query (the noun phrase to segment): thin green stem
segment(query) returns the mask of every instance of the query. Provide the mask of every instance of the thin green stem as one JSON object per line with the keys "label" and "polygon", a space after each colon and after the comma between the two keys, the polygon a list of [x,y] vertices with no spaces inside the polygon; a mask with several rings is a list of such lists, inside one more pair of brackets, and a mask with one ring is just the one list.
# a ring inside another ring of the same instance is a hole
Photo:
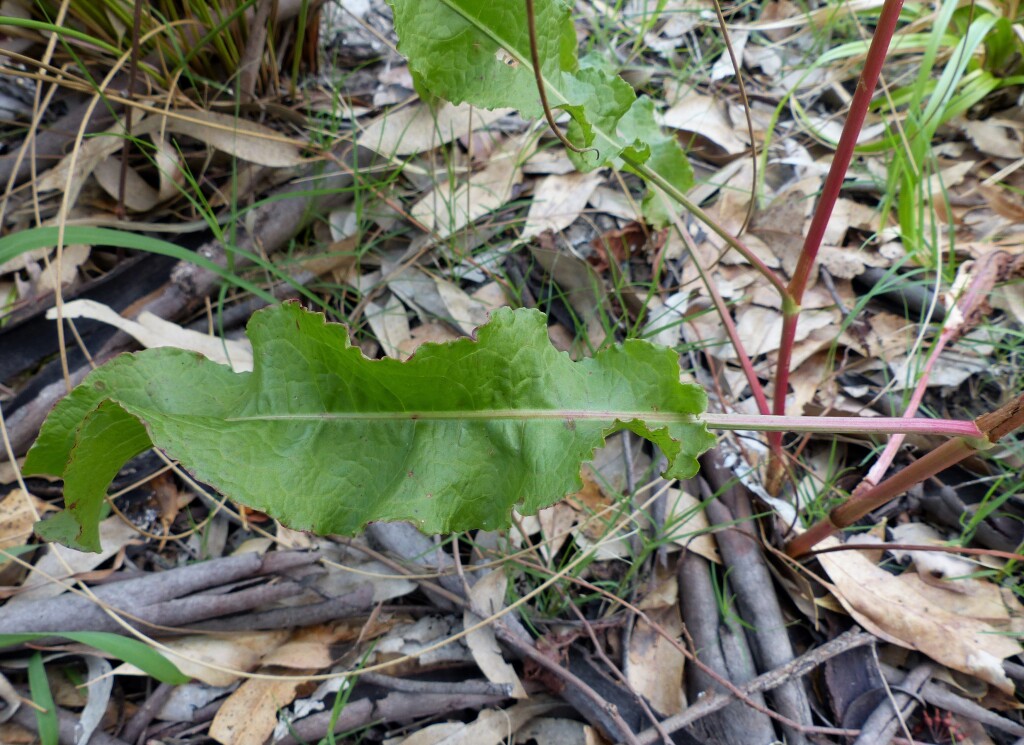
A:
{"label": "thin green stem", "polygon": [[619,156],[638,174],[662,190],[733,248],[746,258],[754,268],[766,278],[779,292],[782,298],[784,309],[792,306],[792,299],[785,283],[780,276],[769,267],[745,245],[716,222],[678,188],[656,171],[645,164],[623,154]]}
{"label": "thin green stem", "polygon": [[[739,336],[738,330],[726,304],[716,285],[703,266],[694,241],[679,216],[673,213],[672,218],[676,229],[689,251],[694,266],[697,270],[705,287],[709,293],[736,354],[760,413],[765,416],[771,412],[764,389]],[[667,202],[666,195],[659,197]]]}
{"label": "thin green stem", "polygon": [[525,0],[528,31],[532,66],[544,117],[551,130],[564,147],[578,154],[582,154],[592,150],[600,162],[600,153],[597,148],[581,148],[572,143],[561,131],[556,123],[547,98],[546,87],[543,75],[537,41],[536,22],[533,0]]}

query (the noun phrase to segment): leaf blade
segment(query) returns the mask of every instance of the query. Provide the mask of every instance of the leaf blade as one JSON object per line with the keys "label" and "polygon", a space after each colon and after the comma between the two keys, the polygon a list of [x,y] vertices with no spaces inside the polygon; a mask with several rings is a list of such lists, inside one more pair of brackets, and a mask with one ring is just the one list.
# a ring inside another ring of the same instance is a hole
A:
{"label": "leaf blade", "polygon": [[[457,104],[464,102],[486,108],[516,107],[527,117],[539,117],[542,112],[536,87],[524,4],[518,0],[498,0],[486,4],[473,0],[388,0],[394,13],[400,52],[406,56],[420,95],[438,96]],[[687,159],[675,138],[663,135],[654,118],[653,104],[645,97],[638,98],[632,87],[605,64],[589,57],[580,62],[576,58],[576,39],[569,6],[561,0],[535,0],[536,42],[541,62],[541,75],[551,107],[567,111],[573,119],[568,129],[568,138],[587,152],[569,154],[577,168],[586,172],[607,165],[624,166],[620,156],[626,155],[634,162],[647,162],[663,177],[684,191],[693,185],[693,177]],[[669,221],[660,199],[645,199],[645,216],[659,228]]]}
{"label": "leaf blade", "polygon": [[[506,526],[513,507],[530,514],[581,488],[580,466],[610,433],[627,428],[658,443],[669,459],[668,476],[685,478],[697,471],[696,457],[714,442],[698,416],[707,402],[701,388],[680,384],[677,355],[641,341],[629,341],[576,363],[549,344],[544,316],[536,311],[500,309],[473,339],[424,346],[407,362],[367,359],[349,341],[345,329],[292,303],[258,312],[248,326],[255,362],[252,373],[239,373],[180,350],[152,349],[123,358],[91,374],[55,412],[26,461],[26,471],[35,473],[68,457],[64,476],[92,472],[76,460],[95,457],[89,447],[106,448],[102,430],[77,431],[75,445],[68,447],[70,427],[89,427],[91,414],[107,405],[135,417],[151,440],[197,477],[235,500],[272,515],[292,528],[352,535],[374,520],[409,520],[428,533]],[[102,491],[95,478],[75,490],[76,512],[63,519],[70,524],[86,514],[85,501],[102,502]],[[115,444],[123,455],[139,445],[138,432],[129,432]],[[101,393],[109,403],[95,403]]]}

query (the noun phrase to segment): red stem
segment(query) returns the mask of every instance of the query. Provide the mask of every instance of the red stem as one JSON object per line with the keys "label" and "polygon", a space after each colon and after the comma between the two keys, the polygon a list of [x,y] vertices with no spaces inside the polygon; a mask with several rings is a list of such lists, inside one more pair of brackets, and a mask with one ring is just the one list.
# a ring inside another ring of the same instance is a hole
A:
{"label": "red stem", "polygon": [[983,437],[959,437],[944,443],[907,467],[880,483],[832,510],[827,518],[815,524],[805,532],[792,540],[786,547],[786,553],[793,557],[798,557],[808,553],[815,544],[837,531],[849,526],[872,510],[881,506],[914,485],[969,457],[980,449],[986,448],[1017,429],[1024,427],[1024,393],[996,410],[982,415],[974,420]]}
{"label": "red stem", "polygon": [[690,256],[701,277],[704,284],[710,295],[739,361],[761,414],[768,415],[770,411],[768,402],[762,385],[745,350],[728,307],[713,280],[701,263],[697,247],[685,226],[672,209],[668,212],[673,215],[677,231],[689,250]]}
{"label": "red stem", "polygon": [[[855,150],[856,144],[869,108],[903,4],[903,0],[885,0],[851,104],[847,118],[816,209],[811,222],[796,269],[787,289],[787,295],[792,299],[792,307],[784,307],[784,320],[779,354],[773,405],[773,413],[784,415],[793,347],[795,340],[799,308],[821,243]],[[781,434],[774,436],[781,442]]]}

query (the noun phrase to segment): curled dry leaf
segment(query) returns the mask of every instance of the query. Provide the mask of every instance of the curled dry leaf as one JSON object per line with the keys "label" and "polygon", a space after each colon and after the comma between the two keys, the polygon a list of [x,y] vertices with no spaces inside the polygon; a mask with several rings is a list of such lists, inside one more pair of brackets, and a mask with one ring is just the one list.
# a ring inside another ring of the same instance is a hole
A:
{"label": "curled dry leaf", "polygon": [[[1021,644],[1006,634],[1011,625],[1010,612],[1003,606],[1002,621],[992,620],[993,604],[988,599],[982,604],[964,603],[964,594],[926,584],[914,573],[895,576],[882,569],[857,552],[819,554],[819,560],[832,581],[831,591],[853,618],[872,633],[889,642],[918,651],[947,667],[975,676],[1012,695],[1015,687],[1002,668],[1002,659],[1021,653]],[[819,545],[839,545],[834,538]]]}
{"label": "curled dry leaf", "polygon": [[[198,352],[213,361],[228,365],[236,372],[251,371],[253,367],[252,347],[248,340],[226,340],[186,329],[147,312],[141,313],[137,322],[126,319],[108,306],[92,300],[82,299],[63,304],[63,318],[87,318],[112,325],[130,335],[146,348],[172,347]],[[47,311],[47,318],[53,320],[57,317],[56,308]]]}
{"label": "curled dry leaf", "polygon": [[[77,277],[79,267],[87,261],[91,253],[91,246],[77,244],[65,246],[62,251],[59,271],[60,275],[59,286],[64,287],[72,283]],[[34,291],[38,294],[56,291],[58,284],[56,280],[58,269],[57,261],[53,258],[34,281]]]}
{"label": "curled dry leaf", "polygon": [[92,735],[100,725],[109,706],[114,682],[111,664],[104,658],[94,655],[86,655],[85,660],[87,667],[87,680],[84,686],[87,698],[85,706],[78,716],[78,721],[75,727],[75,745],[87,745]]}

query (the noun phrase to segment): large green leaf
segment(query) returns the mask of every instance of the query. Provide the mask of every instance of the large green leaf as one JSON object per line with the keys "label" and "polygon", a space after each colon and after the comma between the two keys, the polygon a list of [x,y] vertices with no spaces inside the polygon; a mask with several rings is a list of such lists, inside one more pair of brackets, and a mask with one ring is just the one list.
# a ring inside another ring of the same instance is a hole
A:
{"label": "large green leaf", "polygon": [[255,313],[248,328],[256,362],[253,372],[237,374],[192,352],[158,348],[120,357],[89,375],[50,415],[26,460],[25,472],[64,475],[66,511],[37,527],[42,536],[87,550],[99,550],[97,523],[106,485],[125,460],[154,443],[196,476],[239,502],[275,516],[292,528],[351,535],[372,520],[411,520],[427,533],[506,526],[513,506],[530,514],[580,488],[580,466],[610,433],[626,428],[656,443],[669,459],[668,477],[687,478],[697,471],[696,456],[714,444],[699,416],[707,402],[701,388],[680,383],[677,355],[643,341],[627,341],[576,363],[549,344],[544,315],[536,311],[502,309],[470,339],[422,347],[409,362],[367,359],[349,341],[345,329],[291,303]]}
{"label": "large green leaf", "polygon": [[[457,103],[468,102],[484,108],[515,107],[528,117],[539,117],[542,112],[531,55],[525,3],[521,0],[387,0],[393,9],[400,51],[408,57],[410,70],[421,92]],[[576,38],[569,7],[561,0],[534,0],[538,48],[542,76],[550,106],[567,111],[573,119],[567,134],[576,146],[588,148],[586,153],[570,155],[578,168],[585,170],[628,162],[645,162],[679,190],[687,191],[694,182],[689,164],[675,139],[663,134],[655,121],[653,104],[645,97],[638,98],[631,86],[592,57],[578,63],[576,52]],[[648,202],[648,218],[659,225],[665,223],[665,215]]]}

